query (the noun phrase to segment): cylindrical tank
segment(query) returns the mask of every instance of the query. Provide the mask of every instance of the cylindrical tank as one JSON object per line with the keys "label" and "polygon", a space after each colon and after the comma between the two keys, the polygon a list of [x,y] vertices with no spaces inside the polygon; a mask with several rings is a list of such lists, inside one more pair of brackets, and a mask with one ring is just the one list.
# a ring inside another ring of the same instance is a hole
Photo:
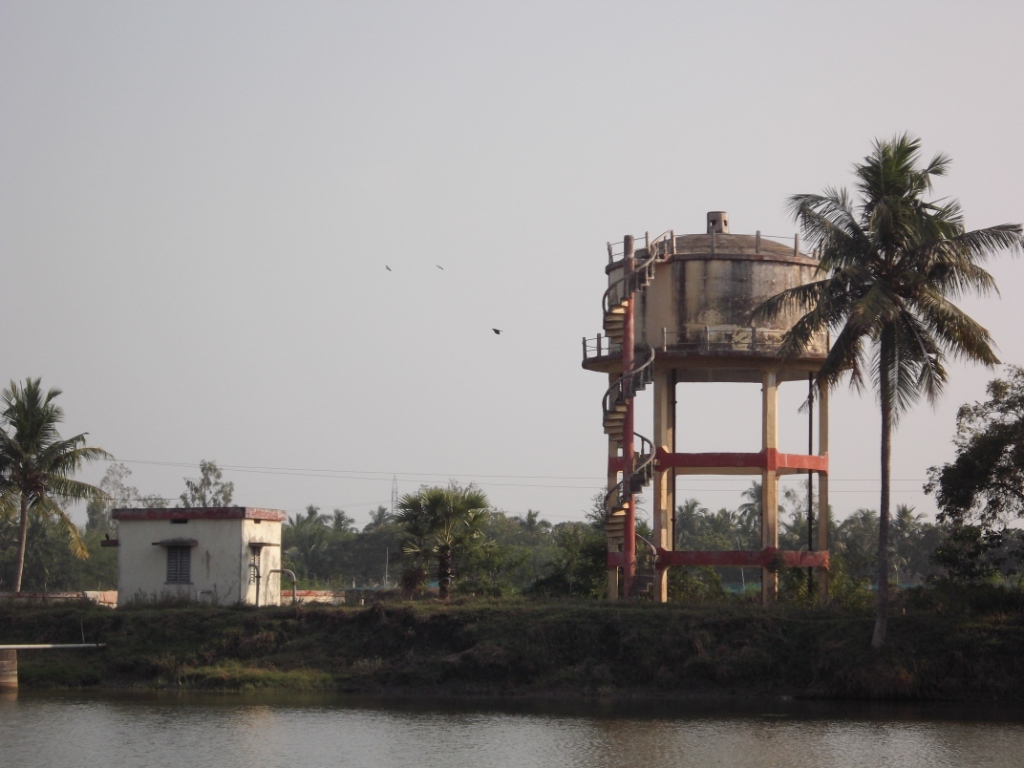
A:
{"label": "cylindrical tank", "polygon": [[[823,335],[815,340],[799,359],[783,360],[778,353],[782,336],[803,313],[797,310],[780,314],[771,322],[752,323],[753,309],[780,291],[817,280],[818,261],[785,245],[754,235],[729,234],[728,212],[716,211],[708,213],[708,234],[671,235],[637,252],[637,263],[642,263],[654,250],[653,278],[637,298],[637,340],[649,343],[657,350],[657,366],[679,369],[679,381],[759,381],[764,365],[778,362],[780,380],[806,379],[808,369],[816,369],[827,352],[827,338]],[[621,261],[608,265],[610,281],[622,272]]]}

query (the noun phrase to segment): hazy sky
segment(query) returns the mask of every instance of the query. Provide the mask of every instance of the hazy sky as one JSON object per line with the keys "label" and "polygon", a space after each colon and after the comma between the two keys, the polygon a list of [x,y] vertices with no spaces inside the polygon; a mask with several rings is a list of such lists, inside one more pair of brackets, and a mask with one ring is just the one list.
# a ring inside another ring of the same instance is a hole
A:
{"label": "hazy sky", "polygon": [[[307,504],[346,509],[362,525],[370,508],[389,503],[393,475],[405,494],[422,483],[477,482],[497,506],[517,515],[532,507],[554,522],[580,518],[603,481],[607,442],[601,427],[602,376],[581,370],[581,338],[600,332],[606,241],[649,231],[702,232],[706,210],[729,210],[733,232],[792,235],[785,197],[851,183],[850,167],[869,152],[872,140],[908,131],[922,138],[926,156],[947,151],[955,162],[936,194],[959,197],[971,228],[1024,220],[1023,4],[1019,2],[669,3],[546,2],[511,3],[377,2],[0,2],[0,350],[0,382],[35,377],[64,390],[65,437],[81,431],[129,466],[140,491],[176,498],[202,458],[224,465],[241,504],[299,511]],[[956,408],[983,395],[992,371],[953,364],[949,391],[935,410],[924,403],[900,424],[894,447],[894,501],[935,511],[921,491],[927,467],[950,459]],[[832,403],[832,502],[838,515],[877,505],[879,421],[874,399],[841,390]],[[759,450],[759,387],[679,387],[680,450]],[[1003,299],[962,302],[994,334],[1004,362],[1023,363],[1024,259],[992,262]],[[679,500],[693,495],[711,506],[735,506],[748,478],[679,482]],[[783,450],[801,451],[805,422],[795,412],[802,388],[783,389]],[[84,477],[98,482],[106,466],[96,465]]]}

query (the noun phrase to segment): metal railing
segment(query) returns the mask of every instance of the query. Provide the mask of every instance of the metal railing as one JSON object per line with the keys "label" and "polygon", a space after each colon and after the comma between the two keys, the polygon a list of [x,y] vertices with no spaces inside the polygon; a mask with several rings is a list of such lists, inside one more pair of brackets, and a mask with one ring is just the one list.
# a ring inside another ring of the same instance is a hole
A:
{"label": "metal railing", "polygon": [[[769,235],[757,230],[753,236],[755,240],[755,253],[760,253],[763,242],[783,246],[795,256],[804,255],[820,261],[820,244],[815,244],[809,252],[801,253],[802,242],[800,233],[789,235]],[[675,252],[675,230],[670,230],[651,240],[648,233],[644,233],[642,249],[640,245],[641,238],[635,239],[637,251],[645,249],[649,251],[659,249],[658,258],[665,258]],[[623,242],[607,243],[609,265],[624,257]],[[716,252],[719,238],[740,235],[743,233],[722,233],[708,232],[712,255]]]}
{"label": "metal railing", "polygon": [[609,356],[616,357],[620,357],[622,353],[622,345],[608,337],[599,334],[594,338],[589,339],[584,337],[582,341],[583,345],[583,359],[597,358]]}
{"label": "metal railing", "polygon": [[[700,353],[730,352],[763,353],[777,353],[782,345],[786,330],[749,326],[725,325],[721,326],[697,325],[689,325],[684,330],[671,332],[663,328],[661,350],[690,351]],[[806,354],[826,354],[828,350],[828,338],[826,332],[817,335],[805,349]]]}
{"label": "metal railing", "polygon": [[[624,241],[610,242],[607,243],[607,248],[609,263],[613,263],[617,260],[621,260],[625,256]],[[643,236],[643,244],[642,249],[647,249],[649,244],[649,235],[646,231]],[[639,238],[634,238],[634,245],[639,248]]]}
{"label": "metal railing", "polygon": [[654,349],[651,345],[644,343],[636,345],[637,351],[644,356],[644,360],[631,372],[620,376],[605,392],[602,403],[605,416],[615,410],[615,406],[633,397],[648,384],[653,381],[653,366],[655,354]]}
{"label": "metal railing", "polygon": [[602,298],[602,305],[603,315],[607,316],[611,309],[622,304],[636,291],[650,283],[653,278],[653,268],[656,257],[649,254],[642,262],[638,259],[634,269],[621,275],[608,286]]}
{"label": "metal railing", "polygon": [[[687,352],[696,354],[725,352],[759,354],[775,354],[780,349],[785,331],[751,326],[691,326],[682,331],[670,331],[663,329],[657,349],[663,352]],[[596,338],[582,338],[583,361],[600,358],[621,356],[621,345],[600,334]],[[828,335],[823,333],[815,337],[806,349],[806,353],[824,355],[828,350]]]}
{"label": "metal railing", "polygon": [[638,492],[652,480],[656,454],[653,444],[649,439],[638,433],[634,433],[634,438],[640,442],[639,450],[634,449],[635,463],[635,468],[632,474],[627,475],[623,472],[623,478],[611,489],[606,494],[604,500],[606,516],[610,517],[615,510],[623,508],[628,501],[630,496]]}
{"label": "metal railing", "polygon": [[[652,250],[656,248],[664,249],[658,255],[662,258],[671,254],[675,246],[675,230],[668,230],[652,240],[646,231],[642,237],[636,237],[634,241],[637,250]],[[775,235],[765,234],[758,230],[754,232],[755,244],[755,249],[759,250],[762,243],[772,242],[792,250],[794,255],[799,255],[802,242],[800,232],[792,235]],[[624,241],[607,242],[608,263],[611,264],[624,258]],[[713,243],[721,236],[741,235],[744,233],[723,233],[707,232],[711,237]],[[809,253],[804,254],[816,259],[820,256],[819,247],[815,246]],[[706,234],[704,233],[689,233],[693,234]]]}
{"label": "metal railing", "polygon": [[647,246],[647,250],[652,253],[656,259],[664,259],[672,255],[675,251],[675,230],[667,230],[652,240]]}
{"label": "metal railing", "polygon": [[[633,270],[622,275],[611,283],[603,295],[602,304],[604,314],[606,317],[612,307],[621,305],[633,292],[647,286],[653,280],[655,262],[669,257],[675,251],[675,230],[669,230],[651,240],[648,233],[644,233],[644,246],[636,250],[637,262]],[[608,243],[609,263],[613,263],[616,256],[623,258],[625,252],[616,252],[613,247],[618,244]]]}

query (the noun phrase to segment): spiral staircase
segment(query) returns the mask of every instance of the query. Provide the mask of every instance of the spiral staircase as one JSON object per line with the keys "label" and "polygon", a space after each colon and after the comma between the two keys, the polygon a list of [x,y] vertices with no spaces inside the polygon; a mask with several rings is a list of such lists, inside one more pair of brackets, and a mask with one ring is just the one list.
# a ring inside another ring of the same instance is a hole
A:
{"label": "spiral staircase", "polygon": [[[656,262],[673,254],[675,239],[674,232],[669,231],[652,240],[647,238],[646,248],[639,251],[634,267],[612,282],[603,296],[603,330],[609,341],[609,353],[617,347],[621,351],[630,299],[636,294],[642,294],[654,279]],[[655,447],[650,440],[633,431],[633,472],[626,468],[621,481],[608,491],[604,500],[606,514],[604,527],[609,552],[622,551],[627,535],[634,535],[633,531],[626,532],[627,510],[631,499],[654,479]],[[615,380],[605,393],[602,401],[604,430],[610,441],[622,446],[624,438],[624,426],[635,396],[653,381],[655,348],[646,342],[634,344],[634,366]],[[654,577],[637,575],[633,580],[631,597],[651,586]]]}

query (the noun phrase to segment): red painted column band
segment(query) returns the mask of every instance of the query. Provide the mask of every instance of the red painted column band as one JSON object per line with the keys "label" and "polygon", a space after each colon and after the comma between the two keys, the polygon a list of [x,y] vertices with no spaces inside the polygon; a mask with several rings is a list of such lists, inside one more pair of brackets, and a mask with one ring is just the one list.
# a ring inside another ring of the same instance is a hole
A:
{"label": "red painted column band", "polygon": [[719,452],[715,453],[671,453],[658,447],[657,456],[657,466],[660,471],[669,468],[712,469],[731,469],[744,468],[773,471],[781,469],[809,470],[828,474],[828,456],[781,453],[775,449],[768,449],[754,453]]}

